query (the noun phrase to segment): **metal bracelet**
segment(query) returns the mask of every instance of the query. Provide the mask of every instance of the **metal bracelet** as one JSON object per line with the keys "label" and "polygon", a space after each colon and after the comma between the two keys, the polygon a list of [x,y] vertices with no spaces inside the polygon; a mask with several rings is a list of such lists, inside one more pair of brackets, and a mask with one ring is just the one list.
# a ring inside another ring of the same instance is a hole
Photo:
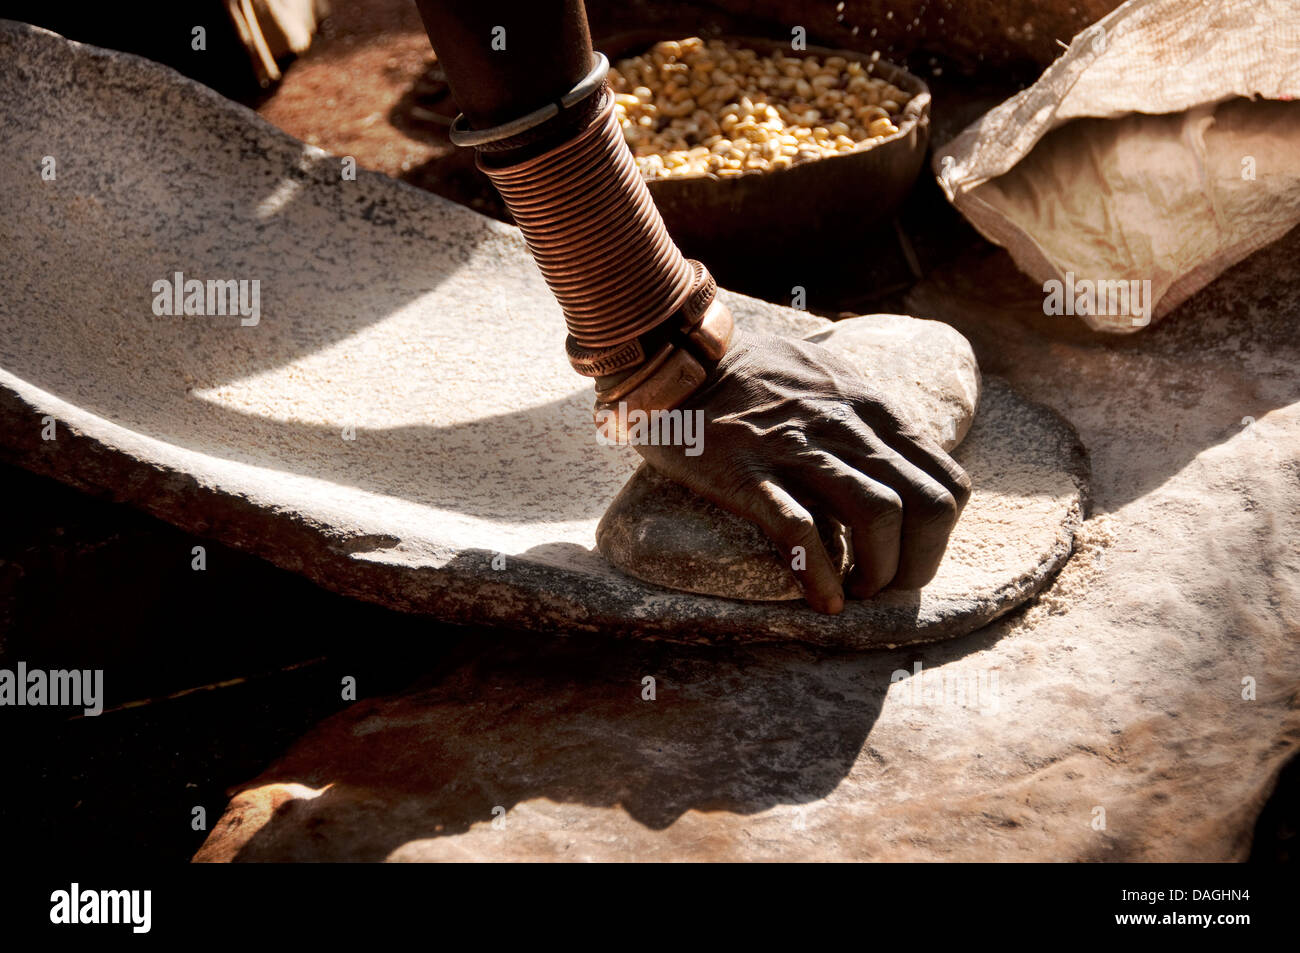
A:
{"label": "metal bracelet", "polygon": [[[698,344],[704,345],[703,340],[692,337],[717,296],[717,283],[704,265],[694,260],[688,260],[693,269],[694,281],[681,304],[660,323],[643,334],[620,345],[601,348],[583,346],[570,334],[566,340],[566,350],[571,366],[580,374],[590,377],[600,377],[635,368],[645,363],[649,355],[657,353],[661,344],[678,332]],[[704,352],[709,354],[709,348],[705,346]]]}
{"label": "metal bracelet", "polygon": [[566,337],[566,351],[570,364],[578,373],[588,377],[602,377],[640,366],[646,359],[646,353],[641,339],[635,338],[630,341],[612,348],[587,348],[577,343],[571,334]]}
{"label": "metal bracelet", "polygon": [[525,115],[493,127],[482,129],[473,129],[468,127],[463,113],[459,113],[452,122],[448,136],[455,145],[463,147],[478,147],[519,135],[542,124],[584,100],[602,86],[609,69],[609,61],[602,52],[594,51],[595,64],[589,73],[563,97]]}
{"label": "metal bracelet", "polygon": [[733,318],[725,304],[715,298],[689,337],[698,354],[669,342],[632,374],[603,391],[597,390],[595,413],[613,409],[619,403],[624,403],[633,409],[673,409],[702,386],[729,348],[734,332]]}

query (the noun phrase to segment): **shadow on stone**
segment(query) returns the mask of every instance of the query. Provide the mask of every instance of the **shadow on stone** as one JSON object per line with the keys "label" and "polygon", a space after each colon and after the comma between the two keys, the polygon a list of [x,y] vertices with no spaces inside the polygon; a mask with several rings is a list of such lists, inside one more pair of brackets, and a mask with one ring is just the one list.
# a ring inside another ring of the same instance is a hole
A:
{"label": "shadow on stone", "polygon": [[[834,790],[859,758],[881,708],[892,672],[904,663],[891,654],[846,655],[786,646],[716,649],[580,639],[502,640],[466,648],[459,666],[437,684],[388,699],[361,703],[323,723],[271,771],[240,793],[197,860],[376,860],[411,851],[423,858],[458,856],[437,843],[507,811],[514,826],[528,823],[513,813],[518,806],[542,797],[559,805],[547,815],[563,814],[563,805],[620,806],[637,825],[662,831],[688,810],[748,814],[816,801]],[[242,804],[267,817],[259,829],[232,837],[224,827]],[[316,796],[285,796],[286,784],[324,791]],[[529,826],[529,834],[563,835],[551,816],[545,831]]]}

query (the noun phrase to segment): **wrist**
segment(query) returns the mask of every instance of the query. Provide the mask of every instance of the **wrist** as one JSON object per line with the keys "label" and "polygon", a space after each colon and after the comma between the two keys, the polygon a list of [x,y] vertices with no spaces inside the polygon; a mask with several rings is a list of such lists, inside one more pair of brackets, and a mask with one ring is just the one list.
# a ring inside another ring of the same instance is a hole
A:
{"label": "wrist", "polygon": [[734,322],[727,306],[715,297],[709,304],[700,320],[686,332],[673,337],[641,366],[632,371],[620,374],[614,382],[604,386],[598,381],[593,421],[607,443],[626,443],[628,425],[638,419],[637,410],[647,415],[656,411],[671,411],[686,402],[708,382],[727,353],[734,335]]}

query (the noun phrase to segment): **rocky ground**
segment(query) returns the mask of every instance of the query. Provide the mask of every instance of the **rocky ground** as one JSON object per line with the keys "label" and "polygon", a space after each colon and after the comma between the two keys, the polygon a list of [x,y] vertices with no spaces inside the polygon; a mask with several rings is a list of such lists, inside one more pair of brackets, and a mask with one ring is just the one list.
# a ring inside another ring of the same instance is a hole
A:
{"label": "rocky ground", "polygon": [[[191,536],[130,508],[93,498],[9,466],[0,468],[5,530],[0,553],[0,666],[21,659],[48,666],[122,660],[113,667],[133,680],[128,696],[148,703],[88,719],[64,720],[28,710],[9,722],[10,765],[25,782],[0,801],[0,812],[10,845],[30,844],[34,856],[129,857],[144,862],[187,862],[209,833],[191,828],[193,807],[205,807],[210,827],[225,808],[228,791],[256,775],[315,724],[347,707],[338,690],[343,677],[352,674],[370,695],[396,693],[453,669],[476,642],[495,645],[509,634],[448,627],[335,596],[256,558],[213,544],[208,553],[228,581],[216,591],[187,566]],[[1300,760],[1291,761],[1255,825],[1251,861],[1288,862],[1295,857],[1300,820]]]}

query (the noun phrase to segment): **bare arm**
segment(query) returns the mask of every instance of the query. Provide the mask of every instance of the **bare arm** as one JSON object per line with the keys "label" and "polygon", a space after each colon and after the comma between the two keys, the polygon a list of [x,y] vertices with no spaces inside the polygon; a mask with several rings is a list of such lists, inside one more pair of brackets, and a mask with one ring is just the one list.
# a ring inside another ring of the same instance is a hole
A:
{"label": "bare arm", "polygon": [[[596,381],[598,401],[625,400],[645,409],[704,410],[704,453],[688,457],[684,447],[636,446],[651,465],[715,503],[757,523],[787,557],[799,546],[806,555],[806,569],[793,570],[813,608],[834,614],[844,607],[844,589],[819,538],[815,518],[833,517],[852,529],[854,567],[846,583],[849,596],[867,599],[886,586],[917,588],[933,577],[971,485],[960,467],[841,359],[814,344],[733,333],[727,308],[712,294],[706,268],[683,258],[667,235],[611,114],[603,88],[527,134],[480,147],[479,163],[499,187],[567,316],[570,362]],[[559,101],[592,71],[593,57],[581,0],[534,0],[489,3],[478,0],[416,0],[468,127],[481,133]]]}

